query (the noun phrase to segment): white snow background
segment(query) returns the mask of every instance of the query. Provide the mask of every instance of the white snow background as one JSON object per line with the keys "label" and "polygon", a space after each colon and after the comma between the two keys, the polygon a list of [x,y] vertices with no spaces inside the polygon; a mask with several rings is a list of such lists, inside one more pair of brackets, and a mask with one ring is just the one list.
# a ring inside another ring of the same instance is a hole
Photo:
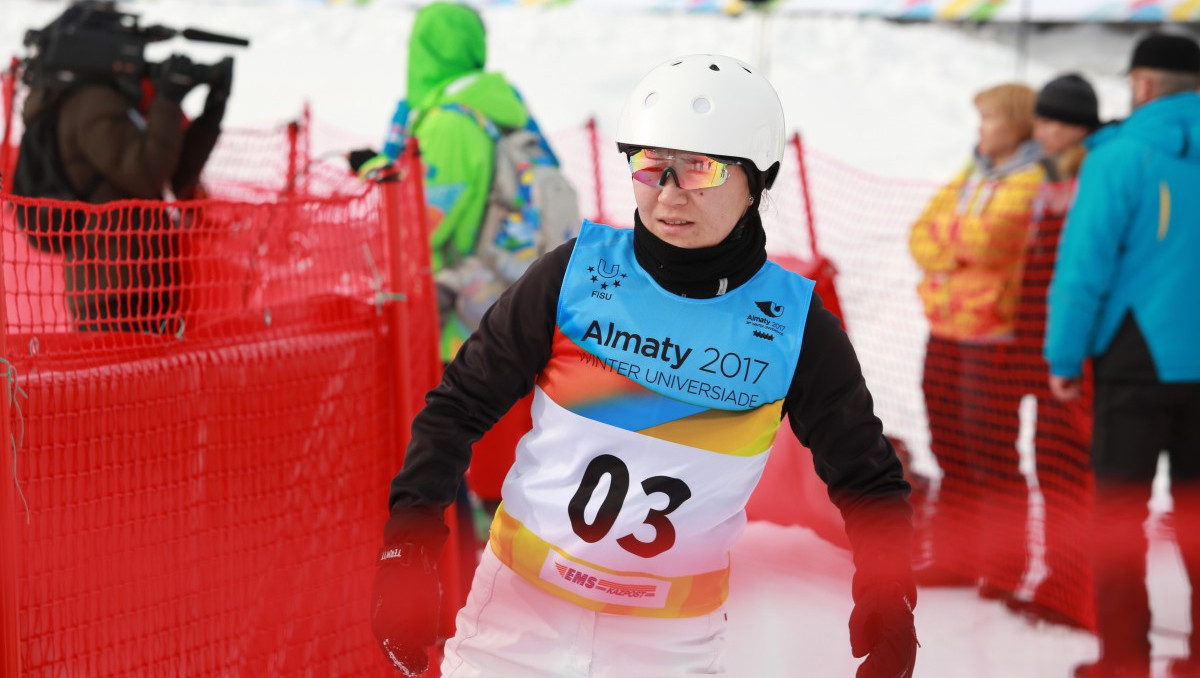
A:
{"label": "white snow background", "polygon": [[[1061,71],[1080,70],[1098,87],[1103,118],[1123,117],[1129,110],[1123,72],[1136,32],[1129,28],[1078,26],[1039,30],[1026,34],[1027,50],[1019,52],[1013,27],[906,24],[838,16],[740,16],[607,10],[594,4],[549,8],[495,8],[482,10],[489,33],[489,68],[504,71],[519,88],[551,139],[576,134],[590,117],[610,137],[626,93],[653,65],[682,54],[717,51],[763,67],[780,93],[790,128],[801,131],[810,148],[874,175],[931,181],[945,180],[964,160],[975,138],[974,92],[1002,81],[1021,80],[1036,88]],[[228,54],[236,57],[236,73],[225,125],[235,127],[271,127],[296,116],[307,101],[316,123],[315,152],[331,153],[359,146],[379,146],[397,98],[403,96],[407,40],[414,9],[398,2],[324,4],[307,0],[163,0],[121,4],[148,24],[198,28],[250,38],[251,47],[240,49],[176,40],[151,46],[149,56],[157,60],[176,50],[206,63]],[[857,663],[851,659],[846,624],[851,607],[846,554],[802,528],[752,523],[735,551],[727,662],[731,677],[784,678],[851,676]],[[1096,656],[1096,642],[1090,635],[1050,626],[1034,626],[1010,614],[1000,603],[981,601],[972,591],[922,589],[916,612],[921,643],[915,675],[930,678],[1066,678],[1073,664]],[[1156,540],[1150,561],[1156,667],[1184,651],[1187,588],[1173,544]],[[44,26],[67,5],[61,2],[0,0],[0,57],[21,54],[25,29]],[[924,414],[880,411],[886,424],[903,429]],[[203,101],[202,89],[189,96],[184,107],[196,114]],[[563,157],[568,167],[587,158]]]}

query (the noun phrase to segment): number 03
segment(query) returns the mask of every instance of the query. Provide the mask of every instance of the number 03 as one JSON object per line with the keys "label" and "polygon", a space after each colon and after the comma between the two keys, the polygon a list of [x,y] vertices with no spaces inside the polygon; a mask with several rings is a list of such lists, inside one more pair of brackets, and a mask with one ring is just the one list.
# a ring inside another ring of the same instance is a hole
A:
{"label": "number 03", "polygon": [[[593,459],[585,469],[578,488],[568,506],[568,513],[574,532],[587,543],[594,543],[604,538],[612,529],[628,494],[630,483],[629,470],[622,460],[612,455],[604,454]],[[655,476],[642,481],[641,487],[646,496],[662,492],[668,497],[668,505],[662,509],[651,509],[642,521],[655,529],[654,540],[642,542],[631,533],[617,539],[617,543],[632,554],[648,559],[665,552],[674,545],[676,537],[675,529],[667,516],[691,497],[691,490],[683,480],[666,476]],[[608,490],[593,521],[589,523],[585,516],[585,509],[592,499],[601,480],[606,475],[610,478]]]}

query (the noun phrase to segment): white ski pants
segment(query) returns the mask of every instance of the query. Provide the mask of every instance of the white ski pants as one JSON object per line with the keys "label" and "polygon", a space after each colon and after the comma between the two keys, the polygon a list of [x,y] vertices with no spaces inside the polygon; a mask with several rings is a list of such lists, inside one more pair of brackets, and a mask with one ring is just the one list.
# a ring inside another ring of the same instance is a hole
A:
{"label": "white ski pants", "polygon": [[725,676],[722,658],[725,641],[726,615],[723,608],[705,616],[674,619],[647,618],[593,612],[540,590],[502,564],[486,546],[466,603],[456,618],[456,635],[446,643],[441,670],[442,678],[680,678],[698,676]]}

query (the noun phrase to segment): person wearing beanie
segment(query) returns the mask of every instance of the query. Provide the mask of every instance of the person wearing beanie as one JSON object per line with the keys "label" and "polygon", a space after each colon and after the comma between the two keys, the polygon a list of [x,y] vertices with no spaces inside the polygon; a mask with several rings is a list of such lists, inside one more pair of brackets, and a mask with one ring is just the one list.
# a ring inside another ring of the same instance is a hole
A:
{"label": "person wearing beanie", "polygon": [[1136,44],[1130,60],[1130,71],[1141,68],[1181,74],[1192,74],[1200,72],[1200,48],[1195,39],[1189,35],[1160,32],[1155,32],[1146,36]]}
{"label": "person wearing beanie", "polygon": [[720,55],[689,55],[660,64],[633,87],[617,129],[618,148],[628,161],[636,210],[632,230],[584,221],[576,238],[543,256],[497,301],[451,363],[413,422],[411,442],[390,488],[389,511],[373,592],[373,626],[386,658],[406,676],[421,674],[438,631],[438,558],[448,531],[442,520],[477,439],[516,401],[532,390],[534,427],[521,439],[471,590],[445,646],[440,675],[450,678],[557,678],[564,676],[722,676],[731,548],[746,524],[745,506],[765,466],[783,416],[808,448],[844,520],[852,551],[850,646],[862,677],[912,677],[917,648],[911,563],[912,513],[902,466],[877,417],[857,357],[838,319],[813,292],[815,283],[768,261],[760,206],[778,171],[787,139],[782,107],[772,84],[751,65]]}
{"label": "person wearing beanie", "polygon": [[1170,662],[1167,673],[1173,678],[1200,677],[1200,340],[1200,271],[1194,264],[1200,245],[1200,98],[1200,46],[1188,35],[1158,32],[1139,40],[1130,59],[1131,114],[1118,124],[1109,125],[1087,139],[1088,154],[1079,175],[1076,196],[1066,218],[1051,285],[1044,356],[1049,366],[1051,393],[1064,402],[1080,401],[1084,393],[1085,366],[1090,360],[1094,395],[1091,460],[1094,483],[1091,541],[1096,627],[1100,650],[1098,660],[1076,667],[1076,678],[1149,677],[1151,616],[1145,580],[1147,542],[1143,526],[1161,451],[1169,457],[1174,533],[1191,586],[1188,656]]}
{"label": "person wearing beanie", "polygon": [[1082,76],[1076,73],[1070,73],[1057,77],[1046,83],[1038,93],[1035,102],[1035,117],[1047,119],[1094,129],[1100,126],[1097,96],[1091,84]]}
{"label": "person wearing beanie", "polygon": [[1090,83],[1078,73],[1068,73],[1052,79],[1039,90],[1034,106],[1033,136],[1044,155],[1042,163],[1047,173],[1034,201],[1017,303],[1014,350],[1009,353],[1010,373],[1019,380],[1021,393],[1032,395],[1036,405],[1033,458],[1043,502],[1042,539],[1046,574],[1028,595],[1010,599],[1009,606],[1034,620],[1090,629],[1094,623],[1090,563],[1085,539],[1090,491],[1088,468],[1090,437],[1090,397],[1064,404],[1049,392],[1047,368],[1041,356],[1045,330],[1046,298],[1065,215],[1074,195],[1075,179],[1085,154],[1083,140],[1100,126],[1098,99]]}
{"label": "person wearing beanie", "polygon": [[929,529],[930,562],[918,563],[916,574],[920,584],[928,586],[977,586],[981,597],[1009,600],[1019,588],[1028,558],[1026,533],[1028,490],[1014,445],[1019,430],[1019,394],[1005,371],[1004,356],[1013,342],[1018,283],[1033,199],[1044,176],[1039,149],[1031,137],[1035,92],[1021,83],[1004,83],[983,90],[974,97],[980,120],[976,152],[959,175],[939,189],[911,229],[909,248],[923,275],[918,290],[930,326],[922,382],[929,423],[930,447],[943,474]]}
{"label": "person wearing beanie", "polygon": [[1055,78],[1045,84],[1038,93],[1035,105],[1034,138],[1046,157],[1053,160],[1052,180],[1072,180],[1077,174],[1085,152],[1082,142],[1090,134],[1101,126],[1097,96],[1091,84],[1079,74],[1069,73]]}

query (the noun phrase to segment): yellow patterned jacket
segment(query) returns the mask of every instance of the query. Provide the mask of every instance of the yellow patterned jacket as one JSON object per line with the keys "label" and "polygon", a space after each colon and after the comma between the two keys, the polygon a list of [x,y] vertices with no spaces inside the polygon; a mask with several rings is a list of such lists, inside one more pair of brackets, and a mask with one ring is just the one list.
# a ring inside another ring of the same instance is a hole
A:
{"label": "yellow patterned jacket", "polygon": [[913,257],[924,274],[918,289],[933,336],[957,341],[978,342],[1002,341],[1012,337],[1023,261],[1034,198],[1046,174],[1034,145],[1028,141],[1012,161],[990,171],[974,160],[954,179],[940,188],[913,226],[909,245]]}

